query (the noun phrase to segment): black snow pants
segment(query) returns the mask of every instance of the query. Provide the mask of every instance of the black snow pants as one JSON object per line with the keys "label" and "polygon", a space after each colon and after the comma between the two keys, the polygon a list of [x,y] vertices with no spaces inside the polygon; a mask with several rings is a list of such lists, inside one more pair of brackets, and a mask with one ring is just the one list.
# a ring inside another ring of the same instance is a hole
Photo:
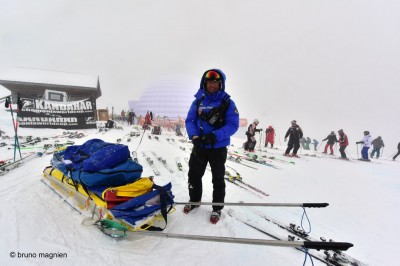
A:
{"label": "black snow pants", "polygon": [[[190,202],[200,202],[202,198],[202,178],[205,172],[208,162],[210,165],[212,174],[213,192],[213,197],[212,202],[220,203],[224,203],[225,193],[225,164],[227,157],[227,147],[211,149],[205,149],[203,153],[199,156],[192,152],[190,158],[189,162],[188,183]],[[224,206],[213,206],[213,210],[221,210]]]}
{"label": "black snow pants", "polygon": [[294,148],[293,150],[293,154],[297,154],[297,152],[300,147],[300,143],[298,142],[290,142],[289,140],[288,146],[285,152],[285,154],[289,154],[292,148]]}
{"label": "black snow pants", "polygon": [[347,146],[341,146],[339,149],[339,150],[341,154],[342,159],[343,158],[347,158],[345,151],[346,147]]}

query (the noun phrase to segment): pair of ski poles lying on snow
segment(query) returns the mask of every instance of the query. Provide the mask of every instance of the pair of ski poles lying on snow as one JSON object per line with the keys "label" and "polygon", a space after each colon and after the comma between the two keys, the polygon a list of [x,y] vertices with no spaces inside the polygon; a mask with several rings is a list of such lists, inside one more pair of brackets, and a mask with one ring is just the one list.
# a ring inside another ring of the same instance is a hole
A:
{"label": "pair of ski poles lying on snow", "polygon": [[[319,249],[328,250],[336,250],[345,251],[354,245],[347,242],[335,242],[313,241],[293,241],[273,240],[255,239],[245,238],[223,237],[204,236],[196,235],[165,233],[150,231],[129,231],[126,227],[126,230],[120,227],[113,229],[126,231],[124,233],[148,236],[181,239],[191,240],[208,241],[229,243],[258,245],[273,246],[290,247],[312,249],[321,250]],[[247,203],[243,202],[233,203],[192,202],[191,202],[175,202],[174,205],[201,205],[224,206],[242,206],[265,207],[291,207],[314,208],[320,208],[327,207],[329,203]],[[112,223],[102,225],[113,231],[112,221],[108,221]]]}

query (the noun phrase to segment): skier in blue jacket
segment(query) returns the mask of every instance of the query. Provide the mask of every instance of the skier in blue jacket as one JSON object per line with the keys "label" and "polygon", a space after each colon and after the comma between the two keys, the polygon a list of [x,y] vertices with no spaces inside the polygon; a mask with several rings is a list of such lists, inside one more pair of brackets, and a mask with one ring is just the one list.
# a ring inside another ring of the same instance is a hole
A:
{"label": "skier in blue jacket", "polygon": [[[185,122],[188,135],[192,141],[193,147],[189,162],[188,183],[190,202],[200,202],[202,197],[202,178],[209,162],[212,174],[213,192],[213,202],[218,203],[223,203],[225,196],[225,164],[227,157],[227,148],[230,144],[230,137],[238,130],[239,124],[239,114],[234,102],[225,91],[225,75],[220,69],[210,69],[205,72],[202,77],[199,89],[195,95],[195,99],[190,108]],[[210,218],[211,223],[216,223],[220,219],[222,206],[214,206]],[[186,205],[183,212],[188,213],[198,205]]]}

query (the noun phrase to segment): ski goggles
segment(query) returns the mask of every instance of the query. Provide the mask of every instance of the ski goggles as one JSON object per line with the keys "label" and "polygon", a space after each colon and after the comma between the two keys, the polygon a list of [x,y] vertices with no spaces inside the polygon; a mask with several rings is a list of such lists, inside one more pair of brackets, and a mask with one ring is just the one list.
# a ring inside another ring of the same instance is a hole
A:
{"label": "ski goggles", "polygon": [[208,71],[205,75],[205,79],[208,80],[213,80],[220,81],[221,79],[221,75],[216,71],[210,70],[212,71]]}

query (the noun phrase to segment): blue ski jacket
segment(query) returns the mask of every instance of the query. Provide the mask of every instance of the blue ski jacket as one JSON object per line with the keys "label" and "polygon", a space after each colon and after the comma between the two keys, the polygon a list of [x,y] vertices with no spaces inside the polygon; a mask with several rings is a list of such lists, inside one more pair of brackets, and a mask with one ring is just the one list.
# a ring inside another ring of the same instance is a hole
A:
{"label": "blue ski jacket", "polygon": [[204,74],[200,83],[200,87],[196,94],[194,95],[195,99],[191,105],[185,122],[188,135],[192,141],[193,136],[197,136],[201,137],[206,134],[213,133],[216,137],[216,142],[213,147],[210,145],[205,145],[204,148],[208,149],[225,147],[230,145],[230,137],[238,130],[239,124],[239,114],[234,101],[230,98],[230,103],[225,113],[225,122],[223,126],[219,128],[216,128],[198,116],[202,112],[208,113],[211,109],[221,105],[226,97],[230,97],[225,91],[225,86],[226,76],[220,69],[211,69],[221,74],[222,78],[221,85],[221,89],[217,92],[213,94],[208,93],[205,88],[205,79]]}

